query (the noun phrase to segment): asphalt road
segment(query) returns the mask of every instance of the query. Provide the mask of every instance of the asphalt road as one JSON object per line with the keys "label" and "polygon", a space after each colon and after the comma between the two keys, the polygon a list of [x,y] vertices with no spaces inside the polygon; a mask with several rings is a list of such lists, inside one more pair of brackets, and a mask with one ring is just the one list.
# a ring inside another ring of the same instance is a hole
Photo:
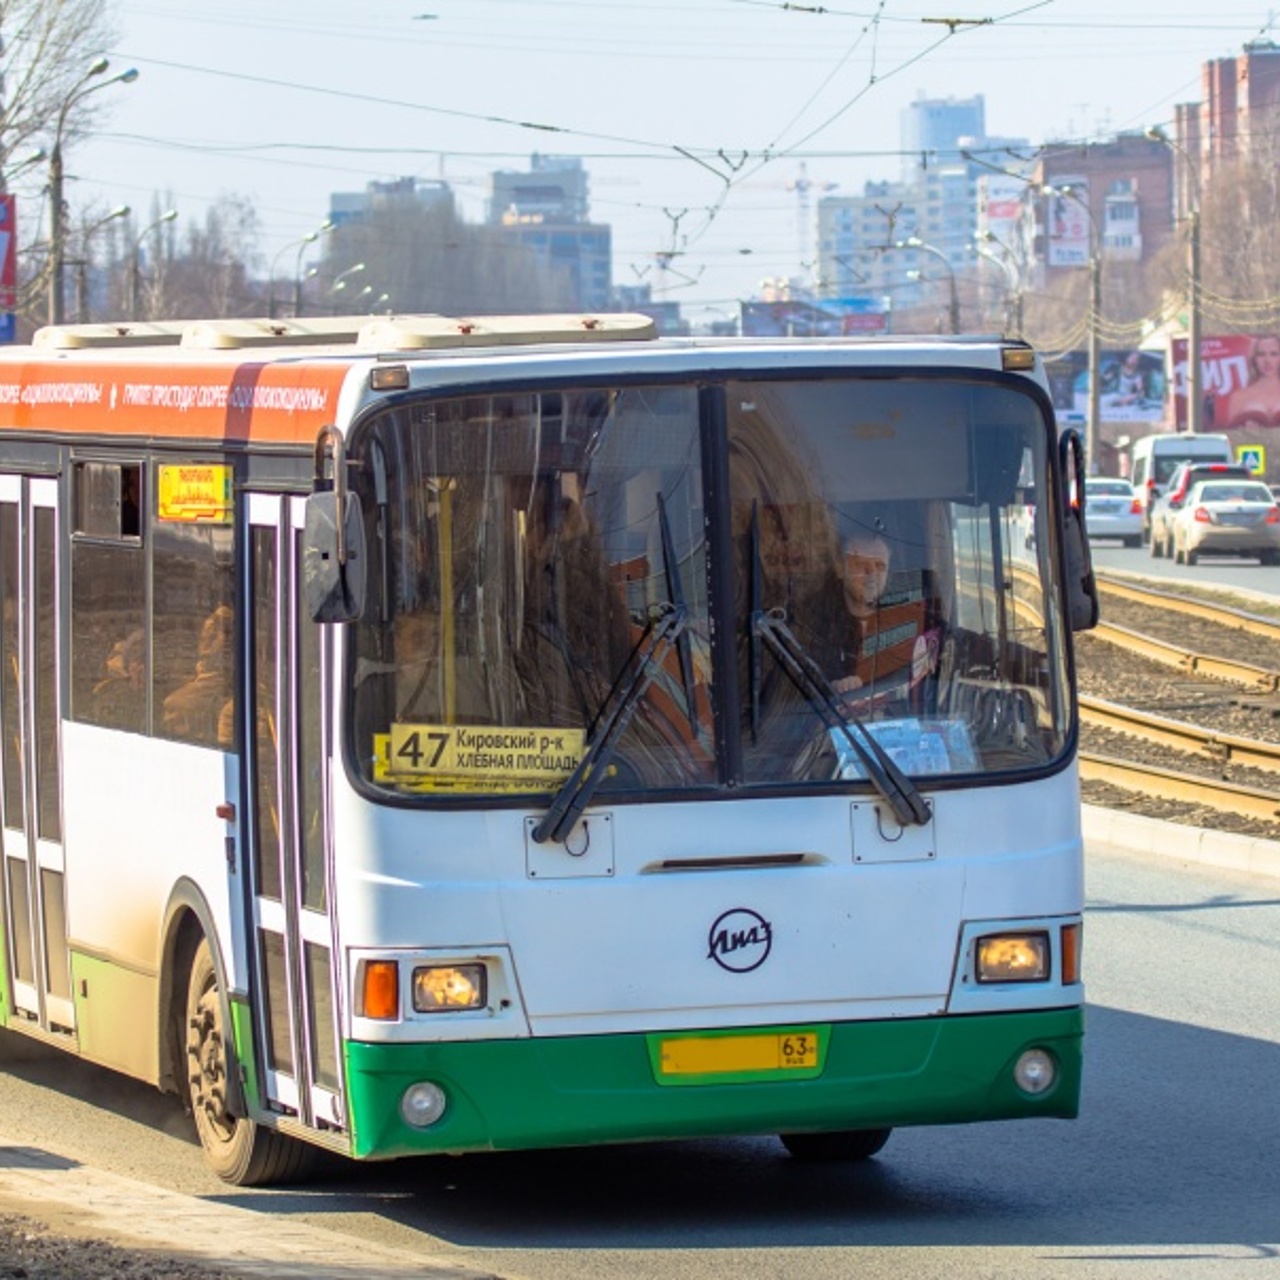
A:
{"label": "asphalt road", "polygon": [[1150,556],[1149,547],[1125,548],[1118,540],[1094,539],[1091,543],[1094,565],[1097,570],[1122,570],[1168,581],[1168,589],[1176,590],[1179,583],[1192,583],[1269,594],[1280,597],[1280,566],[1263,566],[1254,558],[1221,556],[1202,559],[1195,566],[1177,565],[1167,559],[1156,559]]}
{"label": "asphalt road", "polygon": [[1095,847],[1089,850],[1085,963],[1090,1005],[1082,1119],[899,1131],[878,1159],[863,1167],[805,1166],[789,1160],[771,1138],[349,1166],[306,1189],[275,1192],[232,1191],[207,1175],[177,1106],[153,1091],[7,1034],[0,1035],[0,1129],[12,1140],[55,1151],[152,1185],[260,1211],[268,1236],[273,1220],[308,1223],[503,1276],[553,1280],[740,1280],[935,1277],[1195,1277],[1280,1275],[1280,879],[1212,871]]}

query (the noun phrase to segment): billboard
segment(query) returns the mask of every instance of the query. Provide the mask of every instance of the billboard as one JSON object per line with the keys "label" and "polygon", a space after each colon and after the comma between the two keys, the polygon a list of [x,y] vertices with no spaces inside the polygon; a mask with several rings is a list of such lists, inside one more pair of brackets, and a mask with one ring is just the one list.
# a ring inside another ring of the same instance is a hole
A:
{"label": "billboard", "polygon": [[1087,266],[1091,258],[1091,248],[1088,179],[1080,176],[1055,176],[1053,180],[1054,193],[1046,195],[1046,229],[1048,248],[1047,260],[1050,267],[1066,267]]}
{"label": "billboard", "polygon": [[[1104,423],[1159,423],[1164,419],[1168,380],[1163,355],[1158,352],[1128,349],[1101,352],[1100,364],[1099,420]],[[1045,364],[1056,415],[1062,425],[1083,425],[1087,422],[1089,385],[1087,352],[1073,351]]]}
{"label": "billboard", "polygon": [[[1227,335],[1201,338],[1201,389],[1204,399],[1202,418],[1204,430],[1231,430],[1251,426],[1274,427],[1280,423],[1280,335]],[[1178,430],[1185,430],[1187,425],[1187,338],[1174,338],[1171,345],[1174,368],[1175,419]]]}

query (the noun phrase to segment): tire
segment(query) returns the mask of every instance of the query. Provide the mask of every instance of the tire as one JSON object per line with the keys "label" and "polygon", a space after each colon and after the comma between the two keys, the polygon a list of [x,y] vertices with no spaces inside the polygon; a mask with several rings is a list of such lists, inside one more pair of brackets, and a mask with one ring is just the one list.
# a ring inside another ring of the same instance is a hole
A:
{"label": "tire", "polygon": [[1137,535],[1122,538],[1123,544],[1126,548],[1138,548],[1141,544],[1141,538]]}
{"label": "tire", "polygon": [[202,939],[194,955],[188,984],[185,1041],[189,1101],[197,1133],[208,1164],[221,1179],[235,1186],[258,1186],[297,1181],[312,1169],[315,1149],[242,1116],[234,1116],[228,1108],[227,1089],[230,1067],[225,1034],[225,1010],[209,940]]}
{"label": "tire", "polygon": [[1280,564],[1280,551],[1273,549],[1265,550],[1260,554],[1260,563],[1265,566],[1272,566]]}
{"label": "tire", "polygon": [[1198,562],[1199,554],[1194,550],[1187,548],[1184,553],[1184,563],[1189,566],[1193,566]]}
{"label": "tire", "polygon": [[1164,558],[1165,554],[1165,545],[1163,539],[1156,537],[1153,531],[1149,545],[1149,550],[1151,557],[1157,559]]}
{"label": "tire", "polygon": [[811,1133],[785,1133],[778,1136],[792,1158],[807,1161],[833,1161],[856,1162],[865,1161],[878,1153],[889,1139],[892,1128]]}

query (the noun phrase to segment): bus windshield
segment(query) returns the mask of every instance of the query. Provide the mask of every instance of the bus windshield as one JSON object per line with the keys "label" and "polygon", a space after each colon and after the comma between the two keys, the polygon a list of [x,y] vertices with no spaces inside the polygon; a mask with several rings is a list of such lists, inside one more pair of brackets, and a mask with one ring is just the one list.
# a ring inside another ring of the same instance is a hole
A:
{"label": "bus windshield", "polygon": [[1047,766],[1061,757],[1069,731],[1064,627],[1048,529],[1051,429],[1037,400],[1013,383],[952,375],[720,380],[710,384],[511,391],[409,401],[382,410],[354,435],[349,452],[368,527],[373,597],[353,633],[351,747],[364,783],[393,795],[428,798],[563,794],[581,763],[596,797],[785,786],[881,788],[882,771],[865,747],[904,776],[942,780]]}

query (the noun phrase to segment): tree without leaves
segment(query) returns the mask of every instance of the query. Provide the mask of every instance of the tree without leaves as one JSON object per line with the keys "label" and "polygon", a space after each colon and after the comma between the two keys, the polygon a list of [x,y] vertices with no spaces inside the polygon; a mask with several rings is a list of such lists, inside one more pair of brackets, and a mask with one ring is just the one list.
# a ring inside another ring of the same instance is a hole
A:
{"label": "tree without leaves", "polygon": [[171,245],[168,253],[156,253],[150,280],[147,317],[184,319],[256,316],[266,312],[260,289],[251,284],[251,268],[257,258],[258,218],[252,202],[245,196],[225,195],[207,210],[203,227],[191,223],[185,230],[180,252]]}
{"label": "tree without leaves", "polygon": [[[108,20],[108,0],[0,0],[0,176],[4,176],[17,160],[43,146],[47,151],[53,144],[52,132],[66,101],[88,69],[113,42],[115,34]],[[62,130],[63,149],[84,133],[93,119],[107,104],[89,95],[67,111]],[[20,274],[16,307],[21,315],[35,304],[44,287],[44,261],[28,256]],[[34,219],[19,218],[19,230],[31,243],[39,238],[43,211]]]}
{"label": "tree without leaves", "polygon": [[[109,23],[107,0],[0,0],[0,72],[4,106],[0,112],[0,167],[23,150],[53,143],[49,132],[67,98],[88,69],[116,37]],[[66,116],[63,133],[63,144],[81,134],[104,105],[91,95],[73,106]]]}

